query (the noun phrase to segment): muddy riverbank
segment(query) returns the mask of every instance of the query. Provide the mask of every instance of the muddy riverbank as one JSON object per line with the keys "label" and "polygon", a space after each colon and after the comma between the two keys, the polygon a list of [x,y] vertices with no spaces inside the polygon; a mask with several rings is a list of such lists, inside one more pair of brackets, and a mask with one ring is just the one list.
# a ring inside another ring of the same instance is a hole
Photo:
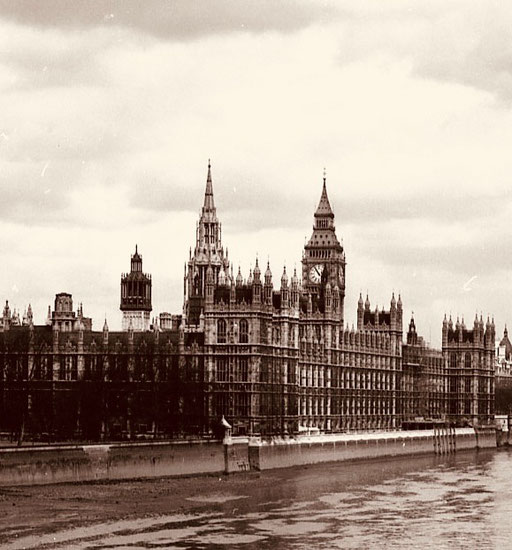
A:
{"label": "muddy riverbank", "polygon": [[[467,472],[473,472],[475,490],[472,495],[480,494],[479,476],[491,468],[497,457],[502,457],[498,471],[511,460],[508,451],[485,450],[442,457],[431,456],[373,460],[356,463],[334,463],[231,475],[171,478],[0,488],[0,548],[11,550],[26,548],[127,548],[153,548],[152,537],[164,537],[168,542],[167,548],[199,547],[202,533],[209,534],[211,541],[220,540],[226,532],[235,541],[254,541],[255,548],[274,548],[281,536],[286,537],[279,544],[296,535],[299,528],[313,535],[321,526],[322,530],[334,529],[334,524],[343,518],[337,511],[338,506],[349,506],[343,513],[355,514],[355,522],[359,517],[353,508],[370,506],[376,494],[387,501],[373,513],[379,514],[396,500],[408,510],[417,510],[430,485],[439,475],[447,477],[447,486],[457,490],[457,475],[467,478]],[[309,510],[329,520],[313,525]],[[402,484],[409,489],[395,491]],[[332,498],[337,506],[330,511]],[[413,502],[401,503],[405,497]],[[343,530],[349,525],[343,520]],[[447,501],[439,500],[445,507]]]}

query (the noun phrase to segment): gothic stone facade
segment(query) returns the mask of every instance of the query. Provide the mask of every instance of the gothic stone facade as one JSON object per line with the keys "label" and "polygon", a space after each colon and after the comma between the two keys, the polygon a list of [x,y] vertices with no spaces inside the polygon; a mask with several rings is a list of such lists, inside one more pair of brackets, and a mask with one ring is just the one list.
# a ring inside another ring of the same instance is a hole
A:
{"label": "gothic stone facade", "polygon": [[[221,225],[217,216],[209,164],[204,202],[184,276],[184,302],[182,315],[161,314],[160,322],[147,327],[151,301],[151,279],[142,272],[142,259],[136,250],[130,274],[122,276],[121,307],[125,321],[122,333],[109,331],[106,321],[102,332],[93,332],[80,307],[76,315],[70,311],[71,297],[62,293],[56,304],[56,313],[46,327],[34,327],[32,319],[23,326],[13,326],[5,311],[0,339],[0,430],[21,438],[26,434],[52,439],[108,439],[142,437],[173,437],[190,434],[219,435],[222,415],[231,423],[235,434],[293,434],[302,432],[397,429],[405,422],[419,417],[459,422],[486,423],[493,419],[493,382],[494,324],[478,322],[472,332],[460,325],[443,324],[443,351],[429,350],[410,327],[406,345],[402,343],[403,307],[400,296],[392,296],[388,310],[371,307],[368,299],[359,298],[356,329],[344,323],[346,269],[345,252],[335,230],[334,217],[324,180],[311,238],[303,249],[301,277],[284,269],[276,286],[269,263],[262,270],[257,259],[246,279],[239,270],[236,276],[222,243]],[[144,326],[134,326],[132,312],[140,316]]]}

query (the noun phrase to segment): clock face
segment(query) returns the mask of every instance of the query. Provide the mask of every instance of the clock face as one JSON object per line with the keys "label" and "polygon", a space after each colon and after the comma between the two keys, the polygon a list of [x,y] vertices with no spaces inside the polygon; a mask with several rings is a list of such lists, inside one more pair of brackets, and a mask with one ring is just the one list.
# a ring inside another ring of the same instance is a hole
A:
{"label": "clock face", "polygon": [[309,278],[311,282],[316,284],[320,283],[322,275],[324,268],[323,264],[317,264],[311,268],[309,274]]}

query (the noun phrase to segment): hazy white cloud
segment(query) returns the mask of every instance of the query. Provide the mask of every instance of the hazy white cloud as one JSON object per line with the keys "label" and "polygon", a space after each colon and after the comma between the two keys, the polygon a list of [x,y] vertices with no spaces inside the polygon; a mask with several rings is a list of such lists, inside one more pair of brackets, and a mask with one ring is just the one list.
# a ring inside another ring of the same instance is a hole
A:
{"label": "hazy white cloud", "polygon": [[258,33],[271,31],[291,32],[309,25],[313,22],[327,18],[335,11],[325,2],[314,3],[301,0],[284,0],[280,2],[269,0],[261,0],[256,3],[245,0],[219,0],[214,3],[207,0],[174,0],[170,2],[163,0],[152,0],[142,3],[135,0],[92,0],[71,4],[65,0],[47,0],[42,4],[36,0],[23,0],[13,3],[8,0],[0,0],[0,15],[6,18],[23,24],[46,28],[80,29],[94,27],[126,27],[141,31],[166,40],[184,40],[197,39],[204,36],[237,32],[249,32]]}

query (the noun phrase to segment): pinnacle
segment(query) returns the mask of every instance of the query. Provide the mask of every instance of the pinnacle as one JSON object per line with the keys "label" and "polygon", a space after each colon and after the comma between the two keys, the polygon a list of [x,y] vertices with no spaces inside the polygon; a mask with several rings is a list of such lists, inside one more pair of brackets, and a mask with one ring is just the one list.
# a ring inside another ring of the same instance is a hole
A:
{"label": "pinnacle", "polygon": [[207,178],[203,211],[207,210],[209,211],[214,210],[215,206],[214,204],[213,189],[211,171],[211,164],[209,158],[208,163],[208,167]]}
{"label": "pinnacle", "polygon": [[320,216],[324,216],[335,217],[330,204],[327,193],[326,186],[326,178],[324,173],[322,193],[317,209],[315,213],[315,217]]}

